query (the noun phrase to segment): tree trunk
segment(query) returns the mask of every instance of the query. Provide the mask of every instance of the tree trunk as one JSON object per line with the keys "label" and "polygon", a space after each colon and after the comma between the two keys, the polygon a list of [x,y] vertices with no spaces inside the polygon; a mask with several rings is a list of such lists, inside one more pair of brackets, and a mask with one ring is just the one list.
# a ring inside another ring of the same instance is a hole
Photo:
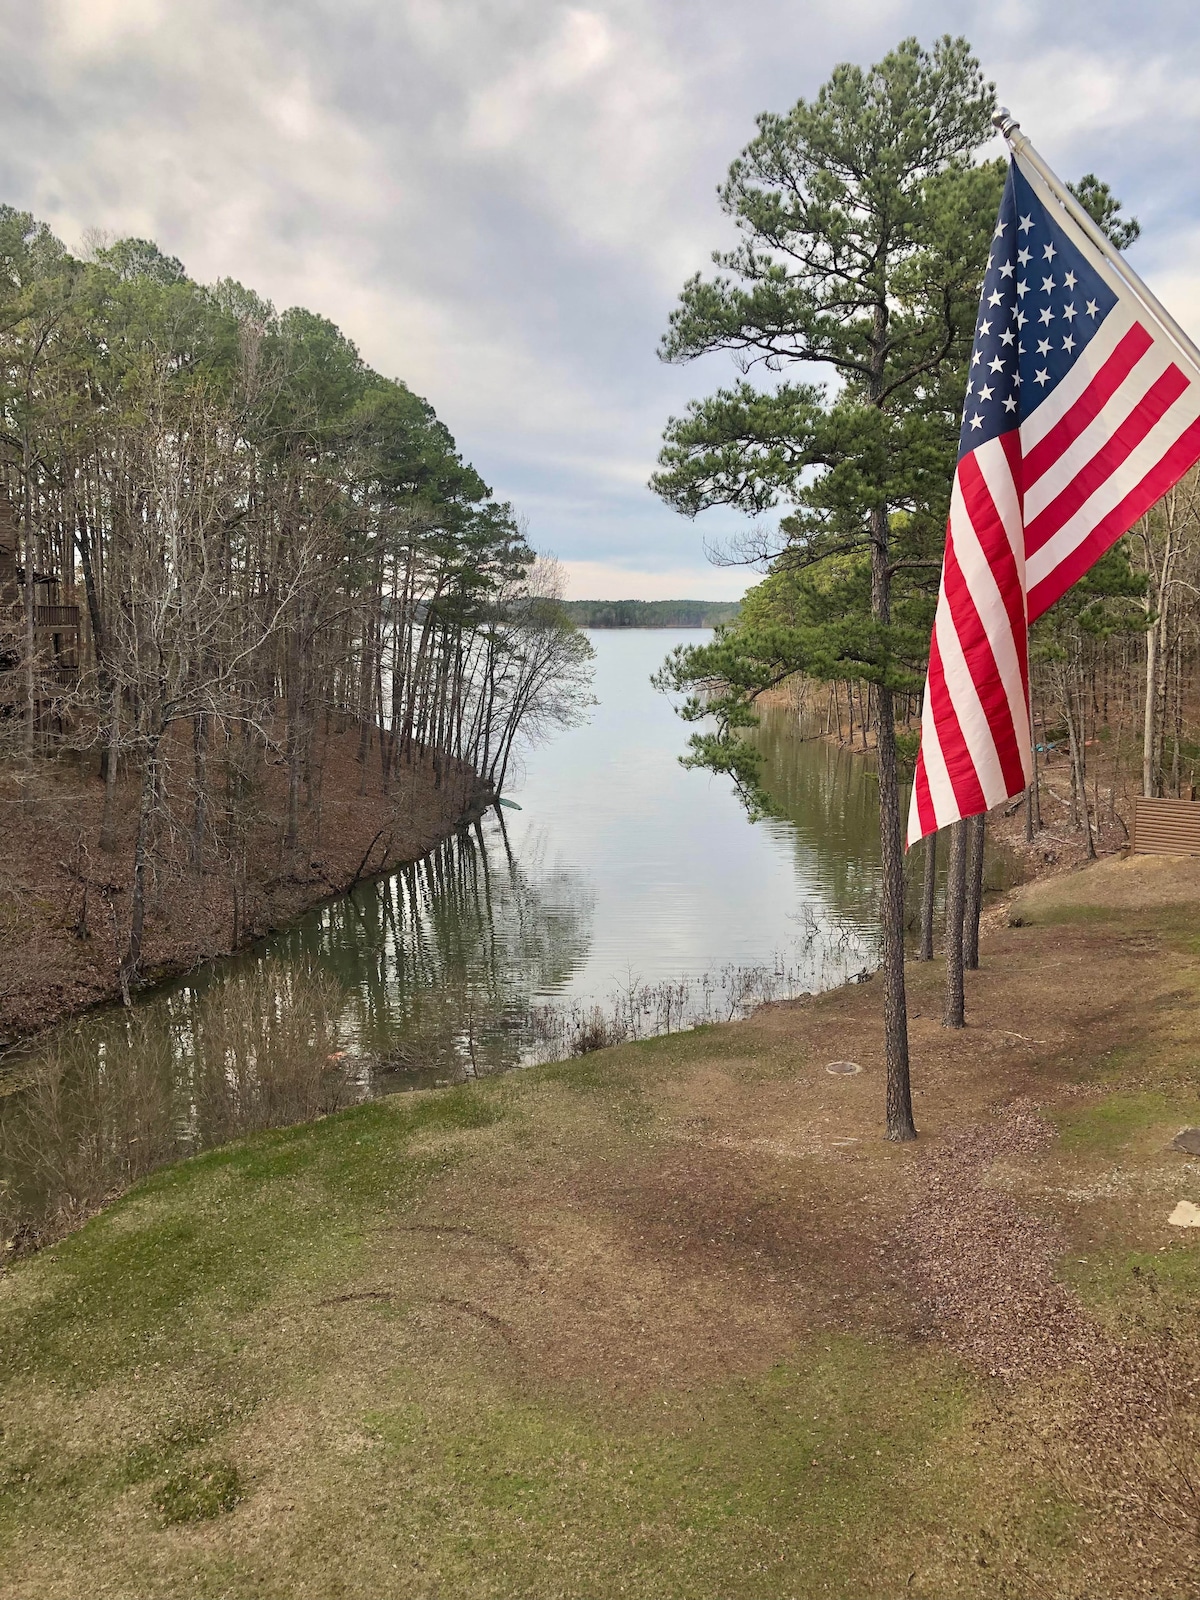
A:
{"label": "tree trunk", "polygon": [[131,991],[139,978],[142,958],[147,876],[154,813],[159,787],[159,736],[155,736],[148,749],[142,776],[142,789],[134,859],[134,876],[131,902],[129,938],[121,970],[121,984],[123,996],[128,1005]]}
{"label": "tree trunk", "polygon": [[[33,526],[33,445],[26,425],[22,438],[22,506],[24,572],[23,605],[24,660],[27,715],[25,734],[25,751],[31,756],[35,747],[38,698],[37,690],[36,639],[35,631],[36,569]],[[27,369],[25,396],[27,418],[33,411],[32,371]]]}
{"label": "tree trunk", "polygon": [[986,826],[986,814],[979,814],[968,821],[968,854],[963,941],[963,964],[967,970],[976,970],[979,965],[979,932],[982,904]]}
{"label": "tree trunk", "polygon": [[110,722],[105,769],[105,791],[99,845],[104,852],[109,853],[115,849],[116,803],[120,732],[120,692],[114,685],[110,690]]}
{"label": "tree trunk", "polygon": [[295,628],[288,639],[288,689],[286,703],[287,720],[285,750],[288,776],[284,846],[289,853],[297,848],[303,747],[301,723],[303,687],[301,679],[303,656]]}
{"label": "tree trunk", "polygon": [[946,991],[943,1023],[945,1027],[960,1028],[965,1025],[965,1010],[963,960],[963,934],[967,857],[967,822],[961,819],[950,826],[950,850],[946,894],[946,917],[944,938],[946,955]]}
{"label": "tree trunk", "polygon": [[1155,750],[1155,733],[1158,692],[1157,678],[1158,652],[1158,622],[1147,629],[1146,644],[1145,698],[1143,712],[1143,751],[1142,774],[1143,796],[1154,797],[1157,791],[1154,756]]}
{"label": "tree trunk", "polygon": [[194,797],[193,823],[190,845],[191,867],[198,875],[202,869],[204,838],[206,823],[208,791],[207,767],[208,717],[202,712],[193,717]]}
{"label": "tree trunk", "polygon": [[918,959],[927,962],[933,959],[937,848],[938,832],[933,832],[926,836],[925,845],[922,898],[922,918]]}
{"label": "tree trunk", "polygon": [[1085,833],[1085,847],[1088,859],[1096,859],[1096,853],[1089,805],[1086,790],[1086,774],[1083,748],[1075,713],[1071,686],[1069,677],[1066,681],[1064,701],[1073,772],[1073,792],[1078,798],[1080,820]]}

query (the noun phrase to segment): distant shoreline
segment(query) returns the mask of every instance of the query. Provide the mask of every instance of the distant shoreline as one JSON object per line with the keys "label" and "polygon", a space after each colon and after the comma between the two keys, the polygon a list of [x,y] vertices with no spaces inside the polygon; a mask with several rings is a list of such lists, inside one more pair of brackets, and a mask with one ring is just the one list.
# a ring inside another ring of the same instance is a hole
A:
{"label": "distant shoreline", "polygon": [[569,600],[562,603],[574,623],[583,628],[709,628],[736,620],[740,607],[739,601],[684,600]]}

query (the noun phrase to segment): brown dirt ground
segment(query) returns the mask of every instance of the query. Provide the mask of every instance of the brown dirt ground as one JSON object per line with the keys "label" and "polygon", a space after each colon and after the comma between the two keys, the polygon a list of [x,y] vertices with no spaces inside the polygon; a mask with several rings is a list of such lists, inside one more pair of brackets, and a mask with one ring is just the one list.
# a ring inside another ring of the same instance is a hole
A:
{"label": "brown dirt ground", "polygon": [[[507,1147],[496,1167],[472,1163],[467,1195],[447,1182],[437,1202],[439,1220],[506,1219],[498,1233],[520,1253],[489,1251],[496,1294],[483,1302],[550,1368],[595,1367],[616,1387],[694,1379],[700,1367],[754,1369],[784,1340],[818,1328],[873,1328],[935,1336],[990,1372],[1030,1372],[1075,1333],[1050,1270],[1082,1208],[1056,1199],[1043,1216],[1026,1205],[1033,1189],[1056,1193],[1053,1111],[1092,1093],[1088,1082],[1127,1038],[1131,1016],[1146,1017],[1178,1000],[1178,975],[1153,938],[1084,926],[1041,931],[997,927],[988,939],[986,969],[971,980],[970,1026],[960,1034],[941,1027],[941,965],[911,969],[917,1145],[889,1147],[878,1140],[883,1068],[876,985],[850,986],[831,1000],[775,1003],[736,1029],[736,1054],[724,1029],[711,1060],[700,1045],[688,1051],[687,1070],[647,1084],[655,1135],[644,1151],[605,1153],[605,1134],[578,1118],[568,1152],[561,1127],[529,1128],[518,1153]],[[478,1279],[488,1247],[430,1234],[423,1239],[444,1289],[462,1264],[461,1295]],[[1123,1224],[1166,1240],[1164,1203],[1152,1188],[1145,1214],[1121,1208]],[[857,1077],[833,1077],[825,1065],[845,1057],[862,1065]],[[539,1274],[537,1299],[528,1297],[530,1273]]]}
{"label": "brown dirt ground", "polygon": [[[94,764],[59,759],[32,764],[9,763],[0,780],[0,930],[6,955],[0,970],[0,1046],[118,994],[119,949],[126,934],[138,794],[134,780],[120,785],[118,840],[111,855],[98,848],[104,789]],[[402,769],[387,796],[381,792],[377,748],[368,756],[366,793],[361,795],[357,729],[332,736],[325,749],[319,813],[303,807],[299,848],[284,853],[279,820],[285,808],[286,772],[281,764],[267,765],[259,813],[249,839],[246,898],[237,943],[247,943],[348,887],[357,875],[374,874],[417,858],[446,836],[462,814],[475,783],[474,774],[456,762],[446,763],[440,782],[427,761]],[[188,870],[185,818],[174,837],[165,839],[147,911],[144,970],[150,982],[181,972],[233,948],[235,918],[228,872],[209,859],[201,876]],[[80,936],[86,884],[86,936]],[[178,743],[181,765],[190,756]]]}

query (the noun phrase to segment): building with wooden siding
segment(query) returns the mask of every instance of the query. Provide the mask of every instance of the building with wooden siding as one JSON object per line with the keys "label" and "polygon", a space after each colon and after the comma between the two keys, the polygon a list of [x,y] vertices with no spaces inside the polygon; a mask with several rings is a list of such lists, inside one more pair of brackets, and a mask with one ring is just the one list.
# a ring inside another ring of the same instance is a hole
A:
{"label": "building with wooden siding", "polygon": [[[79,670],[80,623],[79,606],[64,597],[58,576],[33,570],[32,578],[33,636],[39,708],[46,708],[77,682]],[[10,497],[0,488],[0,702],[7,714],[22,714],[29,701],[24,671],[28,634],[26,570],[18,561],[18,530]]]}

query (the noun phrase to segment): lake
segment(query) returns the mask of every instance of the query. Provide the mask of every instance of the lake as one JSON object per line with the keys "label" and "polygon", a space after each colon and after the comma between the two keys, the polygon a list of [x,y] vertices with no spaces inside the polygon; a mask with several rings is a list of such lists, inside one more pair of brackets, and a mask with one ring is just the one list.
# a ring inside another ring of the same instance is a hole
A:
{"label": "lake", "polygon": [[108,1008],[61,1027],[9,1060],[10,1079],[26,1086],[0,1100],[9,1232],[48,1210],[85,1210],[106,1192],[164,1159],[218,1143],[248,1129],[305,1118],[363,1097],[446,1083],[577,1053],[603,1043],[745,1015],[761,1002],[836,985],[875,965],[878,844],[874,780],[867,761],[806,734],[790,706],[767,709],[757,735],[778,816],[751,824],[729,779],[682,767],[689,729],[649,680],[672,646],[705,637],[699,630],[613,630],[594,632],[596,705],[588,722],[527,753],[508,797],[516,804],[453,836],[429,857],[318,908],[287,931],[142,996],[131,1013]]}

